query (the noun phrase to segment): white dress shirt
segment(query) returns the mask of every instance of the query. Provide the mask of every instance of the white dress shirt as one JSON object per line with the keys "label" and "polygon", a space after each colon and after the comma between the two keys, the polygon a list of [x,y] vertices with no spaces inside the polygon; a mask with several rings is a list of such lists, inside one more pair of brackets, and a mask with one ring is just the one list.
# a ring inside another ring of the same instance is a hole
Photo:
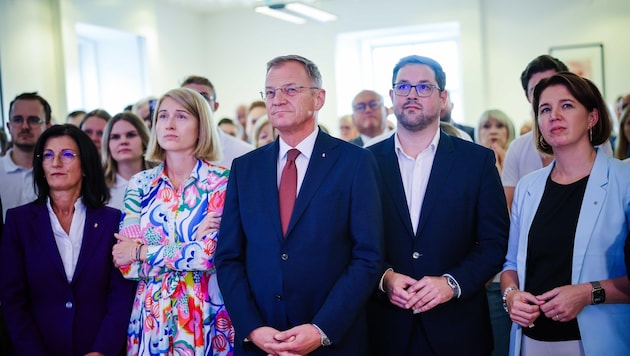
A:
{"label": "white dress shirt", "polygon": [[79,255],[81,248],[86,217],[86,207],[82,202],[82,197],[75,202],[74,207],[75,208],[70,228],[69,235],[65,232],[52,208],[50,198],[47,201],[47,206],[54,236],[62,261],[68,282],[71,282],[75,271]]}
{"label": "white dress shirt", "polygon": [[291,147],[280,138],[279,139],[280,146],[279,149],[279,155],[277,161],[277,186],[279,187],[282,171],[286,163],[287,157],[287,153],[290,149],[295,148],[300,151],[300,155],[298,155],[295,162],[297,170],[297,183],[296,196],[298,195],[308,167],[309,161],[313,151],[315,143],[319,130],[317,127],[312,133],[299,143],[296,147]]}
{"label": "white dress shirt", "polygon": [[111,198],[106,205],[119,210],[124,211],[124,197],[128,183],[128,180],[127,180],[118,174],[116,176],[116,180],[114,184],[110,189],[110,194]]}
{"label": "white dress shirt", "polygon": [[397,157],[409,212],[413,228],[415,234],[417,231],[421,209],[425,194],[440,136],[440,130],[437,129],[433,138],[429,145],[414,158],[406,154],[403,150],[397,133],[394,138],[395,146],[395,150]]}
{"label": "white dress shirt", "polygon": [[8,209],[29,203],[35,200],[37,197],[34,190],[32,169],[28,169],[15,164],[11,157],[13,149],[10,149],[5,156],[0,157],[0,197],[3,209],[2,213],[4,218]]}
{"label": "white dress shirt", "polygon": [[236,158],[241,156],[253,150],[254,148],[253,146],[239,139],[225,133],[221,130],[217,129],[222,152],[222,157],[220,160],[211,162],[222,167],[229,169],[231,168],[232,161]]}

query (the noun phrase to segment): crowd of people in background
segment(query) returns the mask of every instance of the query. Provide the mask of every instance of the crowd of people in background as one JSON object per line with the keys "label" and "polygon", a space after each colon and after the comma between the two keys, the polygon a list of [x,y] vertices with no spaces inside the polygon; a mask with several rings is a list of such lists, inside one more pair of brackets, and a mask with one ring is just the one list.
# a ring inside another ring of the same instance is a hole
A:
{"label": "crowd of people in background", "polygon": [[7,132],[0,130],[0,265],[7,273],[0,275],[0,355],[17,355],[461,355],[630,355],[630,238],[630,94],[619,95],[612,115],[598,88],[590,80],[571,73],[563,62],[546,54],[530,60],[519,79],[533,116],[518,132],[506,112],[492,107],[480,114],[474,127],[455,120],[445,72],[435,59],[413,55],[401,58],[393,69],[389,108],[374,87],[359,91],[348,105],[349,114],[339,118],[339,138],[333,137],[317,118],[326,101],[326,91],[317,65],[307,58],[290,54],[269,60],[261,100],[237,106],[232,117],[215,118],[219,103],[216,89],[208,78],[193,75],[161,96],[143,98],[113,116],[103,109],[71,111],[62,123],[53,123],[51,106],[39,93],[21,93],[10,102]]}

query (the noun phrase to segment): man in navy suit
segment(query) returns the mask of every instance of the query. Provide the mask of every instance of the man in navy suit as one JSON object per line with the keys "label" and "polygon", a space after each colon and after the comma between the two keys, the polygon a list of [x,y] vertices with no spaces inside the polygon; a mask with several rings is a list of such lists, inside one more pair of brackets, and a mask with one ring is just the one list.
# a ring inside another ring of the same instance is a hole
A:
{"label": "man in navy suit", "polygon": [[492,350],[492,335],[484,284],[500,271],[506,253],[509,223],[505,199],[492,151],[475,144],[450,136],[439,130],[440,109],[446,99],[445,85],[446,77],[439,63],[427,57],[410,56],[401,59],[394,69],[390,94],[398,124],[397,132],[391,137],[368,148],[374,153],[380,170],[380,183],[385,231],[385,265],[379,287],[381,293],[371,301],[369,310],[372,351],[377,355],[489,355]]}
{"label": "man in navy suit", "polygon": [[[279,131],[279,138],[274,142],[234,160],[230,175],[216,256],[218,282],[236,332],[235,342],[236,354],[367,355],[367,324],[364,310],[366,301],[378,282],[382,268],[382,215],[377,183],[377,167],[372,154],[368,151],[328,135],[317,128],[317,113],[325,102],[325,90],[321,88],[321,76],[315,64],[303,57],[292,55],[274,58],[267,65],[264,97],[271,123]],[[281,194],[286,161],[293,162],[297,170],[297,196],[289,219],[280,214]],[[300,150],[295,160],[289,153],[292,149]]]}

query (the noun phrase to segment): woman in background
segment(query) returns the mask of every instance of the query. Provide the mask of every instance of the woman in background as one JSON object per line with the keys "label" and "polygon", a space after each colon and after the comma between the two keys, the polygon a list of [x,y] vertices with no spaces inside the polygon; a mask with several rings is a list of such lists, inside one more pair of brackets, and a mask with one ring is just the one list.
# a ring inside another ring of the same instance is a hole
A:
{"label": "woman in background", "polygon": [[149,132],[145,124],[141,118],[131,112],[127,111],[115,115],[107,124],[104,129],[101,146],[104,148],[101,153],[102,163],[104,168],[105,180],[110,192],[111,197],[107,205],[120,210],[124,210],[123,201],[124,195],[129,179],[135,174],[152,166],[144,158],[144,154],[148,145],[149,139]]}
{"label": "woman in background", "polygon": [[522,178],[516,187],[512,209],[508,250],[501,279],[504,306],[513,322],[510,348],[513,355],[630,355],[630,339],[628,332],[630,320],[630,285],[624,260],[624,245],[630,232],[630,166],[608,156],[594,146],[605,143],[611,132],[611,123],[606,105],[596,86],[588,80],[568,72],[560,72],[539,82],[534,90],[532,103],[535,115],[533,132],[537,149],[546,154],[553,154],[555,159],[551,164]]}
{"label": "woman in background", "polygon": [[107,111],[100,109],[96,109],[86,114],[79,125],[80,129],[88,135],[97,148],[99,155],[101,154],[101,149],[102,139],[105,127],[107,123],[111,118],[111,116]]}
{"label": "woman in background", "polygon": [[217,284],[214,257],[218,235],[205,217],[213,213],[222,213],[229,171],[209,163],[220,158],[221,148],[209,105],[199,93],[185,87],[168,91],[158,102],[146,159],[163,162],[158,166],[135,175],[129,182],[125,197],[124,212],[118,244],[113,247],[113,259],[126,278],[139,281],[128,331],[127,351],[129,355],[162,355],[166,354],[191,355],[232,355],[234,347],[234,331]]}
{"label": "woman in background", "polygon": [[[510,144],[515,137],[515,132],[513,124],[509,118],[503,111],[496,109],[492,109],[483,112],[480,117],[475,131],[477,136],[476,139],[479,144],[494,151],[495,155],[497,171],[501,174],[506,152]],[[500,274],[499,272],[487,286],[486,292],[489,305],[494,344],[493,356],[503,356],[508,354],[509,344],[509,336],[511,324],[510,318],[503,309],[500,282]]]}
{"label": "woman in background", "polygon": [[476,132],[478,137],[475,141],[483,146],[492,149],[495,154],[497,170],[501,174],[506,153],[510,143],[515,139],[515,132],[513,123],[503,111],[496,109],[492,109],[482,113],[479,119]]}
{"label": "woman in background", "polygon": [[111,261],[111,250],[115,242],[114,234],[118,229],[121,211],[104,206],[109,196],[96,149],[90,139],[76,126],[66,124],[49,127],[39,138],[34,148],[33,175],[38,195],[36,201],[7,211],[6,224],[0,246],[0,265],[7,273],[0,274],[0,296],[4,318],[12,343],[12,355],[117,355],[124,350],[126,329],[131,309],[135,284],[124,279]]}
{"label": "woman in background", "polygon": [[268,119],[267,115],[265,115],[258,120],[254,126],[254,144],[256,148],[261,147],[269,143],[274,141],[276,138],[275,130]]}

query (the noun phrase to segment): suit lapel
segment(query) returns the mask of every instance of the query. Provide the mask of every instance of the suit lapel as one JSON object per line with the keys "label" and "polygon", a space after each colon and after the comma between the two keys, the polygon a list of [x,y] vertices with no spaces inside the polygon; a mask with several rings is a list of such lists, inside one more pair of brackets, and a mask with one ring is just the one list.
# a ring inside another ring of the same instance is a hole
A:
{"label": "suit lapel", "polygon": [[[306,173],[297,197],[289,225],[287,231],[287,236],[291,233],[292,229],[305,211],[308,205],[324,180],[331,170],[339,157],[335,149],[338,144],[328,135],[320,131],[316,139],[313,151],[311,155]],[[279,221],[279,208],[278,211],[278,223]]]}
{"label": "suit lapel", "polygon": [[400,167],[398,163],[398,158],[395,151],[395,134],[387,139],[386,143],[373,151],[381,167],[381,175],[383,179],[383,189],[386,189],[393,202],[400,217],[404,224],[409,236],[413,236],[413,229],[409,213],[407,201],[401,176]]}
{"label": "suit lapel", "polygon": [[454,163],[454,145],[451,137],[441,132],[439,142],[430,174],[421,210],[417,232],[416,236],[420,236],[423,228],[428,220],[431,213],[442,195],[444,190],[447,185],[448,177]]}
{"label": "suit lapel", "polygon": [[597,220],[603,207],[607,192],[609,168],[610,169],[608,160],[604,153],[598,150],[598,153],[588,181],[580,210],[574,244],[574,258],[572,270],[572,282],[577,283],[580,279],[579,273],[583,270],[582,266],[586,255],[586,250],[593,235],[593,231]]}
{"label": "suit lapel", "polygon": [[[45,205],[37,204],[33,213],[33,227],[43,227],[43,233],[40,240],[43,248],[50,259],[55,269],[61,274],[65,280],[66,276],[65,272],[59,251],[53,232],[48,209]],[[40,234],[40,230],[34,233]]]}
{"label": "suit lapel", "polygon": [[100,214],[90,208],[87,208],[86,217],[80,251],[72,281],[73,284],[77,280],[79,275],[82,271],[87,263],[91,260],[91,257],[100,240],[110,238],[103,235],[103,226],[99,222]]}
{"label": "suit lapel", "polygon": [[[261,199],[256,199],[265,205],[260,209],[269,209],[270,219],[275,231],[274,236],[278,237],[279,241],[283,240],[282,228],[280,219],[277,174],[277,164],[279,148],[279,139],[277,138],[273,143],[262,148],[262,158],[256,161],[256,168],[253,172],[261,172],[259,176],[260,192]],[[267,174],[262,173],[262,172],[270,172]]]}

